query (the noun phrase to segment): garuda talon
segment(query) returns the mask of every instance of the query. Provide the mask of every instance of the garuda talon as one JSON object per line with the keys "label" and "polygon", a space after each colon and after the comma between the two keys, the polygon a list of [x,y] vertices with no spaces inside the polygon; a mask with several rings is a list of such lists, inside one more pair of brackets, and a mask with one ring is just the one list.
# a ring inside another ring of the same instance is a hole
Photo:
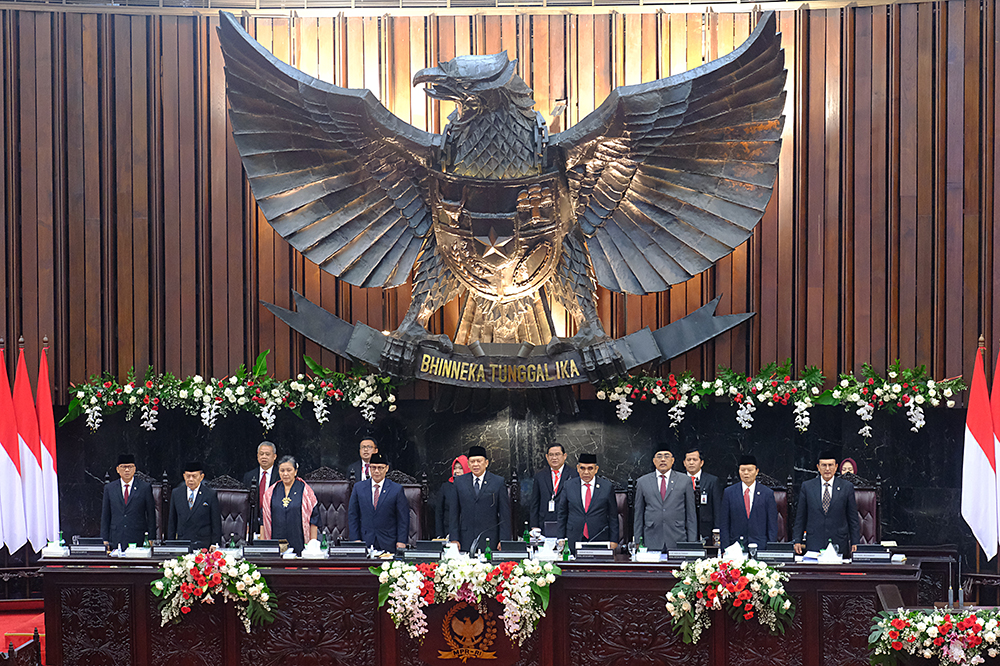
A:
{"label": "garuda talon", "polygon": [[[733,53],[680,75],[614,90],[603,104],[570,129],[551,136],[527,86],[506,54],[461,56],[416,73],[412,84],[424,84],[427,95],[456,103],[443,134],[427,133],[392,115],[369,90],[345,89],[313,78],[279,61],[248,35],[231,15],[223,14],[219,33],[225,57],[230,116],[236,143],[257,202],[274,229],[305,256],[336,277],[359,287],[396,287],[414,274],[410,309],[382,352],[380,368],[396,375],[411,375],[417,346],[507,342],[578,348],[592,380],[624,373],[621,357],[599,320],[595,306],[597,284],[613,292],[641,295],[665,290],[705,270],[746,240],[763,214],[775,181],[783,120],[785,69],[773,13],[766,13],[749,39]],[[425,326],[434,312],[456,297],[462,299],[461,321],[454,338],[430,335]],[[555,338],[549,302],[559,303],[575,320],[578,333],[568,341]]]}

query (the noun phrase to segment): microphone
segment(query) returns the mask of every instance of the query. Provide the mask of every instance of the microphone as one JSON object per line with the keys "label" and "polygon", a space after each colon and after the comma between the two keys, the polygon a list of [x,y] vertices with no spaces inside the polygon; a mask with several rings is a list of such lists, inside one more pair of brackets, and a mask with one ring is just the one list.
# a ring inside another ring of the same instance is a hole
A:
{"label": "microphone", "polygon": [[587,538],[587,541],[590,542],[597,541],[597,537],[609,530],[610,523],[605,525],[605,527],[598,531],[596,535]]}
{"label": "microphone", "polygon": [[475,538],[470,546],[468,552],[470,555],[476,553],[479,542],[482,536],[487,532],[497,528],[499,525],[499,520],[491,525],[480,532]]}

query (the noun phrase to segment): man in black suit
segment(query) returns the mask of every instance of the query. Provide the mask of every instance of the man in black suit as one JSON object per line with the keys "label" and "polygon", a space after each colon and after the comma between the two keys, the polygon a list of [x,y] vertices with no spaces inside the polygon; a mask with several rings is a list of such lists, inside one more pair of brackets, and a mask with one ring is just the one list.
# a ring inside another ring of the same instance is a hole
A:
{"label": "man in black suit", "polygon": [[769,542],[775,542],[778,536],[777,509],[773,491],[762,484],[756,482],[758,471],[756,459],[753,455],[742,455],[739,461],[739,474],[741,481],[724,489],[722,507],[719,522],[721,545],[723,549],[742,539],[745,547],[753,543],[762,548]]}
{"label": "man in black suit", "polygon": [[462,550],[469,551],[475,542],[478,549],[485,548],[487,538],[493,550],[497,548],[500,539],[511,539],[511,519],[508,492],[504,478],[487,471],[489,462],[486,450],[483,446],[471,446],[468,455],[471,473],[456,477],[454,481],[458,509],[451,514],[449,533],[453,539],[457,536]]}
{"label": "man in black suit", "polygon": [[257,452],[258,467],[247,472],[243,478],[243,482],[246,487],[257,491],[257,516],[256,520],[257,532],[262,525],[263,519],[262,504],[265,491],[272,485],[280,480],[275,462],[277,458],[275,445],[269,441],[263,441],[258,445]]}
{"label": "man in black suit", "polygon": [[[562,444],[554,443],[549,446],[546,454],[547,468],[539,472],[534,476],[531,494],[530,509],[530,528],[540,528],[547,537],[557,537],[558,525],[558,502],[562,495],[565,481],[577,476],[577,472],[566,464],[567,455]],[[549,533],[545,531],[546,523],[553,523]]]}
{"label": "man in black suit", "polygon": [[183,475],[185,481],[176,487],[171,494],[167,532],[165,538],[169,540],[189,540],[194,548],[203,548],[219,544],[221,539],[221,514],[216,491],[204,483],[204,466],[198,462],[189,462],[185,467]]}
{"label": "man in black suit", "polygon": [[722,484],[717,477],[703,471],[704,461],[698,448],[688,448],[683,463],[691,484],[695,492],[695,501],[698,518],[698,534],[700,539],[710,539],[714,529],[718,528],[719,524],[718,515],[721,509],[723,490]]}
{"label": "man in black suit", "polygon": [[817,466],[819,476],[803,483],[800,490],[800,497],[792,534],[795,551],[800,554],[806,551],[820,551],[830,543],[838,546],[841,556],[848,557],[860,541],[860,517],[857,509],[854,485],[844,479],[834,479],[837,468],[837,460],[833,452],[820,453]]}
{"label": "man in black suit", "polygon": [[120,481],[113,481],[105,485],[102,504],[101,535],[106,547],[124,549],[130,544],[142,545],[147,538],[156,539],[156,515],[151,484],[134,477],[136,472],[135,457],[130,454],[121,454],[118,459],[117,471],[120,477]]}
{"label": "man in black suit", "polygon": [[613,484],[607,479],[596,476],[599,469],[596,454],[584,453],[578,457],[577,472],[579,477],[566,480],[565,491],[558,504],[559,538],[567,538],[571,549],[575,552],[576,542],[591,541],[610,541],[613,548],[617,548],[620,530],[616,496]]}
{"label": "man in black suit", "polygon": [[372,455],[378,452],[378,445],[376,441],[373,437],[367,436],[359,442],[359,449],[360,459],[353,462],[347,469],[347,478],[350,479],[353,471],[355,483],[371,479],[370,462]]}

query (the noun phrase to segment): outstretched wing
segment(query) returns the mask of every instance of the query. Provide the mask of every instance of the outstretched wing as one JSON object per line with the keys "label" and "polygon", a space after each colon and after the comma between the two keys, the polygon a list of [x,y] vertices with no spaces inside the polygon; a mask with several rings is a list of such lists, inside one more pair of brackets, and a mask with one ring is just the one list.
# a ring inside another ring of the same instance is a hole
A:
{"label": "outstretched wing", "polygon": [[705,270],[745,241],[761,218],[774,186],[783,122],[785,68],[774,12],[766,13],[749,39],[734,52],[683,74],[640,85],[617,88],[601,106],[576,125],[552,137],[550,147],[563,153],[578,221],[583,231],[598,283],[613,291],[640,294],[662,291]]}
{"label": "outstretched wing", "polygon": [[438,149],[441,136],[421,131],[393,115],[369,91],[343,88],[315,79],[278,60],[247,34],[231,14],[221,13],[219,35],[225,57],[229,110],[234,137],[258,204],[274,229],[298,250],[328,272],[358,287],[385,287],[401,285],[406,280],[431,225],[431,214],[421,184],[426,165]]}

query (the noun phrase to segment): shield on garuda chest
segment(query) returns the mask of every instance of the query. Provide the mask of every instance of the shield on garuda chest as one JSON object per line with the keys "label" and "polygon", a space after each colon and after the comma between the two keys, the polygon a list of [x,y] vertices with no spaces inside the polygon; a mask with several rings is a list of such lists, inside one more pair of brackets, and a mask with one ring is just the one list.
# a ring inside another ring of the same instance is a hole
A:
{"label": "shield on garuda chest", "polygon": [[434,172],[431,198],[434,203],[434,230],[439,250],[446,264],[471,292],[489,301],[505,303],[529,296],[543,286],[555,272],[562,249],[562,240],[571,225],[565,179],[553,172],[530,178],[499,180],[457,178],[441,172]]}

